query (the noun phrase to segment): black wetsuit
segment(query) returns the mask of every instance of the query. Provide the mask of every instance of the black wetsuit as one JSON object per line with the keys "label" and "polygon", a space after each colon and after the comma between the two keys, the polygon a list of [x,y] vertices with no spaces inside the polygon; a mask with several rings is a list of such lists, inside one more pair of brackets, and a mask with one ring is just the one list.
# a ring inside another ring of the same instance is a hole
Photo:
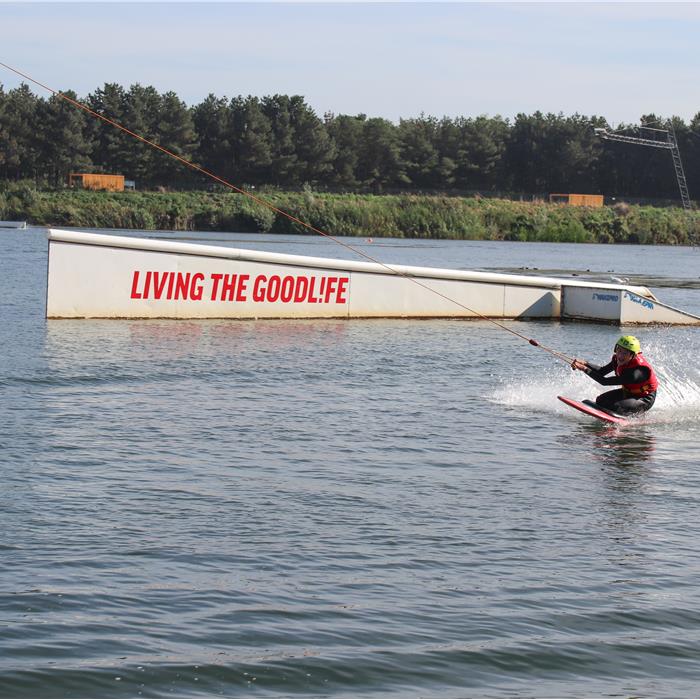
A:
{"label": "black wetsuit", "polygon": [[[596,399],[596,404],[614,412],[622,414],[632,414],[647,411],[653,406],[656,396],[656,391],[642,397],[634,397],[626,389],[620,388],[599,395]],[[640,384],[645,382],[650,378],[651,372],[649,368],[644,366],[632,367],[623,371],[621,375],[604,376],[615,370],[616,365],[614,360],[604,366],[600,367],[589,362],[585,363],[587,367],[586,373],[598,383],[605,386],[612,386],[626,384]]]}

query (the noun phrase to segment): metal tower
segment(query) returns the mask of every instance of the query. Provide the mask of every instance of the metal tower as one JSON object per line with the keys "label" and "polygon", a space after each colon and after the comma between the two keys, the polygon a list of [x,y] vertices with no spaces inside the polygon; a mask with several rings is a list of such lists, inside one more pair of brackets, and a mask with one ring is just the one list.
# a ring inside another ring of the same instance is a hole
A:
{"label": "metal tower", "polygon": [[595,128],[594,130],[597,136],[603,139],[664,149],[671,151],[682,203],[685,210],[691,210],[691,205],[685,175],[673,127],[669,124],[669,129],[653,129],[647,126],[642,128],[658,133],[661,138],[647,138],[633,137],[611,132],[606,128]]}

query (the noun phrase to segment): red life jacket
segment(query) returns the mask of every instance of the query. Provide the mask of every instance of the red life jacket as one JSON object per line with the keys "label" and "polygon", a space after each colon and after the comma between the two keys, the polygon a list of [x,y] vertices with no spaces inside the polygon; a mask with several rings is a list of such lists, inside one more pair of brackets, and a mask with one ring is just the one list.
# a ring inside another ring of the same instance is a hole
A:
{"label": "red life jacket", "polygon": [[627,369],[638,367],[645,367],[649,369],[650,375],[648,379],[642,383],[630,384],[623,384],[622,387],[628,392],[636,397],[641,397],[646,396],[656,391],[658,387],[658,380],[651,366],[641,353],[637,353],[630,361],[622,365],[615,367],[615,373],[618,377]]}

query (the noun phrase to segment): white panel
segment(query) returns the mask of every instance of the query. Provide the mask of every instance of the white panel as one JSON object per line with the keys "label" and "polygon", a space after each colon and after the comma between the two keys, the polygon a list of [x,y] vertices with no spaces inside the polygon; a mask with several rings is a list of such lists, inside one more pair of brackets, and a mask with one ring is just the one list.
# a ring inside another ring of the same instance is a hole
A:
{"label": "white panel", "polygon": [[482,284],[473,282],[419,278],[415,282],[408,278],[389,275],[371,275],[355,272],[352,277],[352,293],[350,305],[350,315],[354,317],[376,317],[387,316],[410,317],[472,317],[476,315],[474,311],[487,316],[502,317],[504,285],[496,284]]}
{"label": "white panel", "polygon": [[622,323],[660,323],[694,325],[700,324],[700,318],[669,306],[655,300],[650,300],[625,290],[622,301]]}
{"label": "white panel", "polygon": [[47,316],[51,318],[119,317],[140,318],[209,318],[346,317],[350,291],[350,274],[341,272],[149,251],[80,245],[50,241]]}
{"label": "white panel", "polygon": [[[164,240],[157,240],[49,229],[49,239],[79,244],[111,248],[117,247],[145,251],[166,252],[260,262],[323,268],[329,270],[368,272],[391,275],[393,271],[414,277],[422,277],[524,286],[559,288],[563,282],[570,286],[589,286],[588,283],[555,278],[460,270],[384,264],[292,255]],[[627,289],[644,296],[652,296],[646,287],[614,285],[599,285],[611,289]]]}
{"label": "white panel", "polygon": [[562,317],[614,321],[620,321],[620,312],[622,292],[620,290],[598,287],[574,287],[566,285],[562,287]]}
{"label": "white panel", "polygon": [[515,286],[505,286],[504,316],[508,318],[515,318],[519,317],[528,318],[558,318],[560,314],[560,290],[540,289]]}
{"label": "white panel", "polygon": [[[566,317],[629,323],[700,323],[700,319],[671,308],[636,292],[646,288],[615,285],[590,285],[551,278],[392,266],[405,274],[395,275],[383,265],[251,251],[167,241],[154,241],[106,235],[50,231],[47,295],[47,318],[261,318],[386,317],[559,317]],[[624,297],[624,316],[620,315]]]}

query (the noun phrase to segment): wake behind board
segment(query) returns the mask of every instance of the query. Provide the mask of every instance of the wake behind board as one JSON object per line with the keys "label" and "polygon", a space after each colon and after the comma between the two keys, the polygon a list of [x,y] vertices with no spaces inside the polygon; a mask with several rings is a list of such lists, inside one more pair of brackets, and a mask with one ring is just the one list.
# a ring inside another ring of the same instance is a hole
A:
{"label": "wake behind board", "polygon": [[557,396],[558,399],[569,406],[583,413],[605,422],[620,424],[626,424],[629,422],[626,418],[610,413],[604,411],[589,404],[581,402],[561,396]]}

